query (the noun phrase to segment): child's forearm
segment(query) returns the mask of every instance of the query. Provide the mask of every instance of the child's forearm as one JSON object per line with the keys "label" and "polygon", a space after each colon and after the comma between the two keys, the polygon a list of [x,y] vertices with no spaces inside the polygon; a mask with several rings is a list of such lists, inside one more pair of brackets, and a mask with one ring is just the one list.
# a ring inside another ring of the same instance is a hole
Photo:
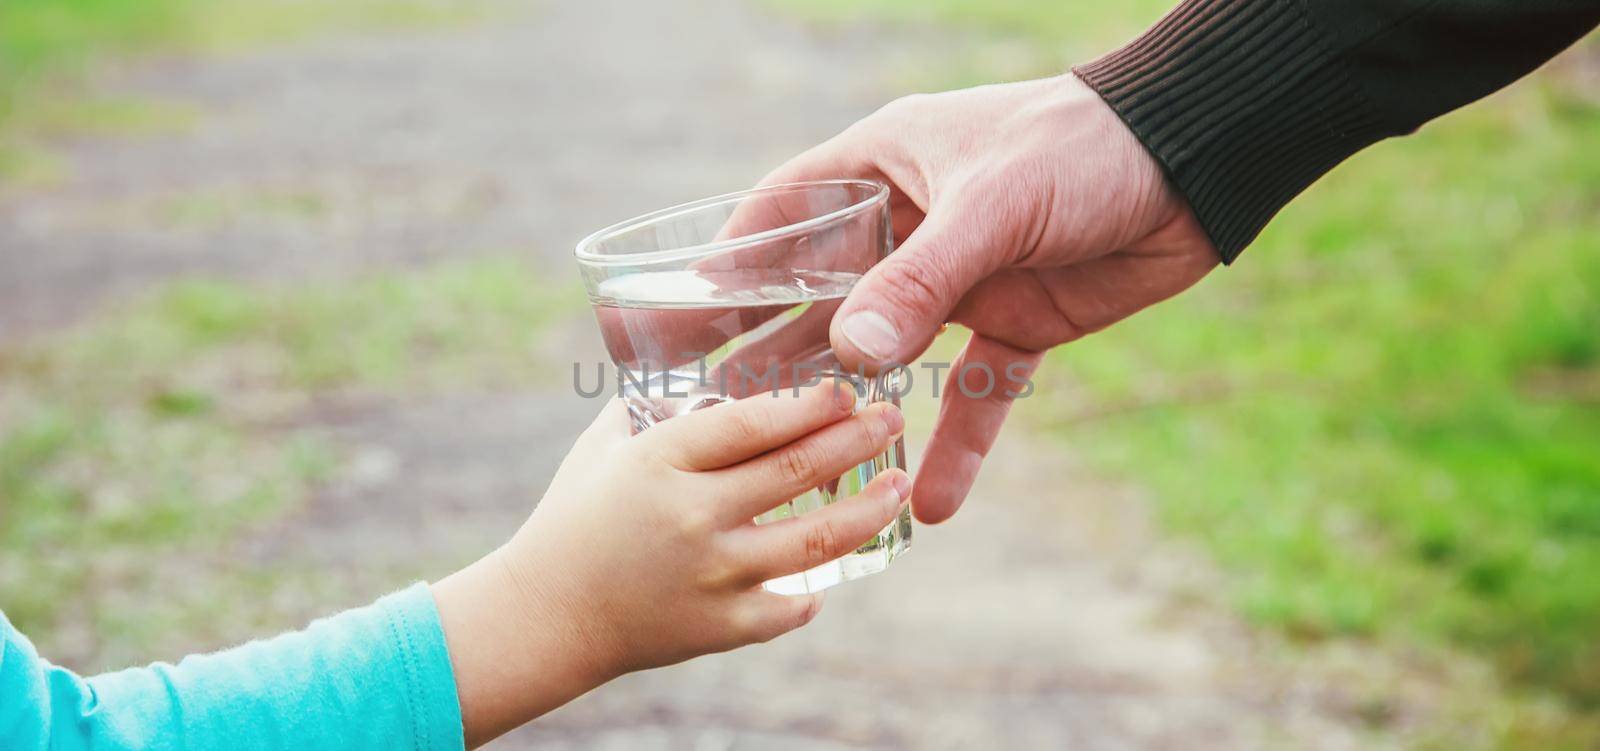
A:
{"label": "child's forearm", "polygon": [[591,630],[600,629],[596,602],[572,602],[556,588],[517,572],[560,571],[559,567],[525,561],[511,562],[504,551],[498,551],[432,585],[454,670],[467,748],[476,747],[557,707],[617,676],[623,671]]}
{"label": "child's forearm", "polygon": [[209,655],[191,656],[174,665],[160,664],[84,678],[40,659],[32,644],[0,617],[4,651],[0,656],[0,749],[187,749],[191,751],[304,748],[461,749],[463,737],[451,668],[430,590],[420,584],[368,606],[313,623],[308,629]]}
{"label": "child's forearm", "polygon": [[[208,655],[85,678],[40,659],[31,643],[5,621],[0,666],[0,748],[19,751],[89,749],[188,749],[194,751],[299,748],[461,749],[481,744],[588,691],[621,672],[609,650],[584,633],[597,619],[582,617],[595,603],[566,602],[553,590],[514,574],[498,551],[429,587],[419,585],[365,607],[315,622],[306,630]],[[519,567],[529,571],[556,570],[524,558]]]}

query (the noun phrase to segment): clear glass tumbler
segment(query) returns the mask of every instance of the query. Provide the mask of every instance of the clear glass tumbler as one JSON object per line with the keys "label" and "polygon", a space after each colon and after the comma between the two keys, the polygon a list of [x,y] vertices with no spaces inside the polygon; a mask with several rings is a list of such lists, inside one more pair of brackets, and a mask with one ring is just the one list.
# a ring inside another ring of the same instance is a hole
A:
{"label": "clear glass tumbler", "polygon": [[[796,387],[841,378],[856,390],[858,411],[874,401],[898,402],[896,376],[864,377],[843,367],[833,354],[828,335],[831,318],[858,278],[893,249],[887,187],[871,180],[835,180],[772,186],[710,198],[640,216],[594,233],[579,244],[575,253],[616,372],[616,385],[626,401],[635,432],[685,412],[744,397],[788,398]],[[768,590],[788,594],[808,593],[884,570],[909,545],[912,530],[909,512],[904,512],[873,540],[845,557],[803,573],[767,582]],[[757,517],[758,524],[809,512],[857,492],[881,471],[907,465],[902,441],[841,477]]]}

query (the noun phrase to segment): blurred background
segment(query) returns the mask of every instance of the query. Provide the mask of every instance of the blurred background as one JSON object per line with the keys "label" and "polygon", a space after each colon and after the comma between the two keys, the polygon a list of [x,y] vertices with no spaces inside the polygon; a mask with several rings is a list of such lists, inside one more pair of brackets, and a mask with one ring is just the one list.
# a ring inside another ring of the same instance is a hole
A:
{"label": "blurred background", "polygon": [[[747,186],[776,164],[901,94],[1054,73],[1118,44],[1159,17],[1169,0],[1105,3],[1034,0],[554,0],[0,0],[0,608],[51,657],[81,671],[108,669],[237,643],[450,571],[500,543],[532,508],[555,465],[599,405],[571,393],[569,363],[603,356],[568,253],[587,231],[649,209]],[[1514,88],[1347,162],[1288,209],[1241,259],[1178,300],[1052,354],[960,517],[919,531],[914,551],[886,574],[836,589],[815,626],[765,646],[620,680],[500,741],[498,748],[1598,748],[1600,738],[1600,47],[1591,39]],[[909,404],[912,439],[929,427],[934,407],[920,388]]]}

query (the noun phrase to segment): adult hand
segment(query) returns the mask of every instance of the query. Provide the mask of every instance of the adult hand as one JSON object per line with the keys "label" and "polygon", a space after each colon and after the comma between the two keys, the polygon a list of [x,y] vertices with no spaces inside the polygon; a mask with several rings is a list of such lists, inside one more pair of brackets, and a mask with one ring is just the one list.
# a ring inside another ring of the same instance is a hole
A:
{"label": "adult hand", "polygon": [[[1160,167],[1114,112],[1074,75],[901,98],[769,174],[763,185],[851,176],[888,182],[899,249],[859,282],[833,319],[830,336],[835,350],[847,366],[873,368],[915,360],[947,320],[970,328],[973,334],[952,368],[937,421],[916,479],[913,506],[919,520],[936,524],[956,513],[1008,411],[1013,398],[999,386],[983,398],[968,397],[955,383],[965,365],[987,365],[994,374],[1031,372],[1045,350],[1099,330],[1193,285],[1219,262],[1218,254],[1180,196],[1170,188]],[[967,374],[974,393],[987,381],[976,367]]]}

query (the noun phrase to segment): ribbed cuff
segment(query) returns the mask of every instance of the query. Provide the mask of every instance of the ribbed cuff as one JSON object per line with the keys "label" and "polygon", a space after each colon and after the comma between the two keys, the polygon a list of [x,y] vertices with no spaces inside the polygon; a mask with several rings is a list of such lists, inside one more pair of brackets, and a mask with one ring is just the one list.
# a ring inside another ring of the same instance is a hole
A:
{"label": "ribbed cuff", "polygon": [[459,751],[464,747],[463,724],[454,676],[436,604],[428,584],[419,583],[380,599],[374,606],[387,620],[395,647],[401,655],[412,730],[412,747],[418,751]]}
{"label": "ribbed cuff", "polygon": [[1114,109],[1163,166],[1178,190],[1185,196],[1225,262],[1232,262],[1281,208],[1339,162],[1384,136],[1374,113],[1298,0],[1187,0],[1131,44],[1073,71]]}

